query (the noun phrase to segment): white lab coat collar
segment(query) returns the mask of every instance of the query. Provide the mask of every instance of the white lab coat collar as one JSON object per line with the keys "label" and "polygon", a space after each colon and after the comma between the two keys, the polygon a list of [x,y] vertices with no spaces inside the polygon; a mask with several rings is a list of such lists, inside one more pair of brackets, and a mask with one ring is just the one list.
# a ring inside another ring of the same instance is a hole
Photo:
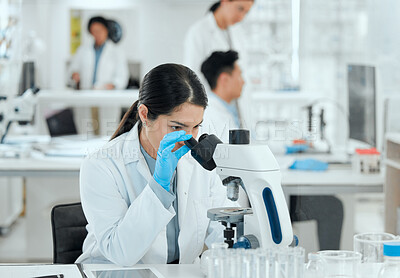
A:
{"label": "white lab coat collar", "polygon": [[208,25],[210,28],[210,32],[214,33],[218,30],[220,29],[218,25],[217,24],[216,20],[213,13],[211,12],[209,12],[206,16],[206,21],[207,21],[209,25]]}
{"label": "white lab coat collar", "polygon": [[125,165],[138,161],[137,168],[138,172],[147,180],[151,179],[151,174],[147,164],[143,155],[140,150],[140,144],[138,127],[140,122],[137,122],[133,128],[129,131],[125,137],[125,142],[122,148],[122,153]]}

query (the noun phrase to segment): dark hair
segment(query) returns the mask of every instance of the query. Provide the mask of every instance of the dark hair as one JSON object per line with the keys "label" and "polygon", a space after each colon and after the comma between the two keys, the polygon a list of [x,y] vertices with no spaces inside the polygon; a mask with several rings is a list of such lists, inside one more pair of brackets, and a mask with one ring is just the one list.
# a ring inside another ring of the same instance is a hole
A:
{"label": "dark hair", "polygon": [[[221,1],[219,1],[215,2],[209,9],[209,12],[213,12],[213,13],[220,7],[221,3]],[[248,1],[253,1],[253,2],[256,0],[250,0]],[[229,0],[231,1],[233,0]]]}
{"label": "dark hair", "polygon": [[236,61],[237,61],[239,57],[237,51],[230,50],[226,52],[217,51],[212,53],[202,64],[201,67],[201,71],[205,77],[209,84],[211,89],[215,89],[217,85],[217,81],[221,73],[225,72],[231,74],[234,69],[234,65]]}
{"label": "dark hair", "polygon": [[108,22],[105,18],[100,16],[98,16],[94,17],[90,18],[90,19],[87,26],[89,32],[90,34],[90,28],[93,23],[99,23],[105,26],[107,29],[108,31]]}
{"label": "dark hair", "polygon": [[154,120],[161,115],[168,115],[181,105],[187,103],[197,105],[206,108],[208,101],[204,87],[197,76],[192,70],[185,66],[177,64],[163,64],[154,68],[147,73],[144,78],[141,86],[139,90],[139,95],[138,99],[125,114],[111,140],[126,132],[130,131],[139,120],[139,130],[141,127],[140,119],[138,113],[138,107],[143,103],[148,109],[147,115],[150,120]]}
{"label": "dark hair", "polygon": [[218,1],[214,3],[209,9],[210,12],[215,12],[220,6],[221,2],[219,1]]}

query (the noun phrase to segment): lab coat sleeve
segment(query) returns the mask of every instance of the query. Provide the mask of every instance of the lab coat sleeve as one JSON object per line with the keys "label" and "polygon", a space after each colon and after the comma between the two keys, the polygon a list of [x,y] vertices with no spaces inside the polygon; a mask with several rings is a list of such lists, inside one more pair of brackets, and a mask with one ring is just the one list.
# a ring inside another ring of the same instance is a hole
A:
{"label": "lab coat sleeve", "polygon": [[116,57],[115,57],[117,61],[116,66],[117,64],[116,69],[113,75],[113,80],[112,82],[115,87],[115,89],[126,89],[127,85],[128,85],[129,75],[128,63],[124,54],[119,48],[116,52]]}
{"label": "lab coat sleeve", "polygon": [[[238,203],[230,200],[226,197],[226,188],[222,184],[221,180],[214,170],[215,177],[211,186],[211,197],[212,201],[211,208],[224,207],[239,207]],[[210,221],[205,242],[208,248],[211,248],[211,244],[217,242],[224,242],[223,234],[224,226],[220,222],[214,221]]]}
{"label": "lab coat sleeve", "polygon": [[205,59],[206,54],[204,52],[203,41],[200,35],[195,29],[191,28],[188,32],[185,38],[184,43],[184,64],[191,69],[198,75],[202,76],[201,70],[201,66]]}
{"label": "lab coat sleeve", "polygon": [[80,73],[80,65],[83,55],[83,51],[82,47],[78,47],[77,51],[74,56],[72,56],[70,65],[69,66],[67,72],[67,80],[71,80],[72,74],[76,72]]}
{"label": "lab coat sleeve", "polygon": [[152,176],[149,182],[149,185],[153,191],[162,203],[167,210],[172,204],[175,199],[175,195],[174,195],[167,191],[155,181],[153,177]]}
{"label": "lab coat sleeve", "polygon": [[166,209],[149,185],[148,183],[143,190],[129,206],[122,196],[118,188],[116,180],[113,176],[112,166],[116,168],[111,162],[94,159],[85,159],[81,167],[80,181],[81,189],[81,199],[85,215],[90,226],[92,226],[95,238],[104,257],[113,263],[124,266],[131,266],[137,263],[147,252],[158,235],[166,226],[175,214],[173,208]]}

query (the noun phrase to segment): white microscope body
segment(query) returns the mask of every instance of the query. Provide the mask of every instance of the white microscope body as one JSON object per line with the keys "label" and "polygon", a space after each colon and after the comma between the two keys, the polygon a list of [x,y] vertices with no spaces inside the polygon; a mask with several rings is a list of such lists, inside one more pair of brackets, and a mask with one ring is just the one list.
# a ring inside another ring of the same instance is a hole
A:
{"label": "white microscope body", "polygon": [[[212,221],[219,221],[227,228],[224,232],[225,241],[231,247],[257,248],[258,247],[267,248],[291,245],[294,239],[292,227],[288,209],[281,185],[281,175],[279,166],[274,156],[267,145],[259,145],[249,144],[249,130],[229,130],[230,144],[224,144],[214,135],[202,134],[198,142],[192,138],[184,142],[191,150],[192,156],[206,169],[210,171],[214,169],[221,178],[222,182],[227,188],[227,198],[234,201],[238,199],[239,186],[243,186],[252,208],[220,208],[210,209],[207,214]],[[237,242],[233,245],[234,233],[233,227],[237,227]]]}
{"label": "white microscope body", "polygon": [[293,234],[291,222],[288,209],[281,185],[281,175],[279,166],[274,156],[267,145],[248,145],[217,144],[213,157],[217,166],[216,171],[223,181],[226,177],[241,177],[254,214],[244,215],[244,235],[253,234],[258,240],[261,248],[269,248],[277,246],[289,246],[293,240]]}
{"label": "white microscope body", "polygon": [[4,139],[8,132],[11,124],[14,122],[28,122],[32,121],[35,111],[36,99],[36,95],[39,89],[35,88],[28,89],[20,96],[8,99],[4,99],[5,101],[1,110],[0,117],[0,125],[1,143],[4,143]]}

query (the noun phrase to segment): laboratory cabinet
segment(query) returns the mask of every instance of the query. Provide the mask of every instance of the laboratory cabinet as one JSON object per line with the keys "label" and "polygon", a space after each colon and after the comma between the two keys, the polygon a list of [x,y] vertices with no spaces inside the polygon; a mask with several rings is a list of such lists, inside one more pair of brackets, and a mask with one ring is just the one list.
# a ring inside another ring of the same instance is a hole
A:
{"label": "laboratory cabinet", "polygon": [[8,232],[11,225],[14,223],[21,213],[23,209],[23,178],[15,177],[1,177],[0,180],[0,234],[4,234]]}
{"label": "laboratory cabinet", "polygon": [[400,214],[400,133],[391,133],[386,136],[385,158],[385,163],[386,169],[384,189],[385,195],[385,231],[391,233],[395,234],[399,234],[400,230],[400,218],[399,220]]}

